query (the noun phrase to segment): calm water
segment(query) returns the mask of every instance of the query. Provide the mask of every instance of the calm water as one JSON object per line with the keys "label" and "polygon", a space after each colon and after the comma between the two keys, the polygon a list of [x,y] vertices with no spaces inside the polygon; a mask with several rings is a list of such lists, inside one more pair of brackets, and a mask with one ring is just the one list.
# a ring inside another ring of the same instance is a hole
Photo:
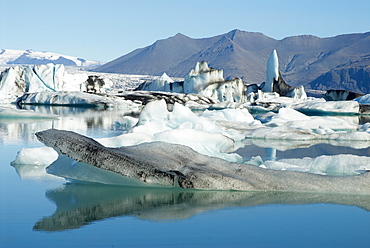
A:
{"label": "calm water", "polygon": [[[94,111],[86,109],[53,108],[38,110],[64,115],[58,120],[38,120],[0,119],[0,247],[202,247],[370,247],[370,196],[333,194],[307,194],[251,192],[189,191],[119,187],[115,186],[67,184],[64,180],[48,177],[40,172],[40,168],[26,167],[14,169],[10,164],[22,148],[44,146],[33,137],[35,132],[53,127],[75,131],[94,137],[106,137],[120,134],[122,127],[114,124],[127,112],[121,111]],[[320,144],[298,148],[291,144],[292,149],[276,150],[276,158],[283,158],[326,155],[346,153],[360,155],[370,155],[368,148],[353,148],[331,144]],[[271,148],[250,143],[237,151],[246,159],[258,155],[266,159],[271,155]]]}

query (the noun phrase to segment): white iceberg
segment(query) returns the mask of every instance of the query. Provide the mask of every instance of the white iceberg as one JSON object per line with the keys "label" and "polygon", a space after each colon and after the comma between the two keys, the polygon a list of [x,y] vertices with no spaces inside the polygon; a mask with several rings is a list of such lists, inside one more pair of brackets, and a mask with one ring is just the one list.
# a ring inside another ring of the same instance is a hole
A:
{"label": "white iceberg", "polygon": [[279,65],[278,56],[276,50],[273,50],[267,62],[266,71],[266,80],[264,84],[265,85],[261,85],[262,91],[267,92],[277,92],[281,96],[290,97],[296,99],[306,99],[307,95],[305,91],[303,86],[297,87],[293,87],[286,84],[280,73],[279,69]]}
{"label": "white iceberg", "polygon": [[360,109],[359,103],[355,101],[330,101],[326,102],[318,101],[302,101],[304,102],[299,102],[293,103],[292,108],[293,108],[301,112],[313,114],[331,113],[342,114],[358,114]]}
{"label": "white iceberg", "polygon": [[198,62],[185,78],[183,82],[175,82],[164,73],[160,78],[151,82],[145,82],[138,87],[138,90],[161,91],[190,94],[195,93],[212,99],[217,102],[245,102],[245,94],[246,88],[243,82],[240,78],[236,78],[229,80],[225,80],[223,77],[223,70],[214,69],[208,66],[207,62],[203,61],[202,62]]}
{"label": "white iceberg", "polygon": [[147,82],[147,81],[142,84],[140,90],[153,91],[176,92],[181,92],[181,90],[175,90],[177,89],[172,90],[170,85],[175,82],[165,73],[163,73],[161,77],[152,81]]}
{"label": "white iceberg", "polygon": [[328,156],[325,155],[314,158],[304,157],[306,158],[288,159],[281,159],[277,161],[265,161],[261,166],[269,169],[280,170],[286,170],[306,172],[325,175],[354,175],[363,173],[365,171],[370,170],[370,157],[363,156],[359,156],[348,154],[340,154],[342,155]]}
{"label": "white iceberg", "polygon": [[279,65],[278,58],[276,50],[273,50],[267,62],[266,69],[266,79],[264,87],[262,89],[263,91],[268,92],[273,92],[273,89],[274,81],[278,81],[279,77]]}
{"label": "white iceberg", "polygon": [[71,75],[65,71],[64,65],[58,64],[57,65],[51,64],[44,65],[36,65],[24,67],[14,66],[16,67],[11,67],[2,72],[0,76],[0,98],[4,102],[13,102],[24,93],[46,92],[67,91],[80,91],[88,78],[87,74],[83,73]]}
{"label": "white iceberg", "polygon": [[42,105],[65,106],[95,107],[100,108],[117,107],[133,109],[134,112],[139,112],[142,106],[140,103],[136,103],[132,101],[126,100],[122,98],[113,96],[107,96],[92,94],[81,92],[73,92],[60,91],[56,92],[49,92],[27,93],[17,99],[17,105]]}
{"label": "white iceberg", "polygon": [[366,104],[370,105],[370,94],[366,94],[366,95],[359,97],[353,100],[361,104]]}

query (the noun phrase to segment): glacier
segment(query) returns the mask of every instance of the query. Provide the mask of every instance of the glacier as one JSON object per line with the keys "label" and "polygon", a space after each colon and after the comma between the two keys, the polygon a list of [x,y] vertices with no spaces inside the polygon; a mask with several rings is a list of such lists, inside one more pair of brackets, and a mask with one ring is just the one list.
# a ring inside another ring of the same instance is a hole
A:
{"label": "glacier", "polygon": [[62,64],[66,66],[91,67],[97,66],[101,64],[100,62],[88,60],[80,58],[58,54],[50,52],[39,52],[31,50],[32,49],[26,50],[2,49],[0,49],[0,65],[4,64],[11,65],[20,64],[24,65],[29,64],[27,65],[44,64],[50,63],[57,64]]}

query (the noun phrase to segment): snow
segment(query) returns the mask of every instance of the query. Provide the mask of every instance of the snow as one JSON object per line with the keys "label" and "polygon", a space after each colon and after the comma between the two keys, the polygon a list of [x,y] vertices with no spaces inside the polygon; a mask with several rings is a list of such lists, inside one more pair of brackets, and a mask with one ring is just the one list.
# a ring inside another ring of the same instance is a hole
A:
{"label": "snow", "polygon": [[76,57],[63,55],[50,52],[39,52],[31,50],[22,50],[4,49],[0,49],[0,65],[3,64],[45,64],[49,63],[60,64],[71,65],[81,67],[86,67],[97,66],[101,64],[101,62],[93,61],[80,58]]}

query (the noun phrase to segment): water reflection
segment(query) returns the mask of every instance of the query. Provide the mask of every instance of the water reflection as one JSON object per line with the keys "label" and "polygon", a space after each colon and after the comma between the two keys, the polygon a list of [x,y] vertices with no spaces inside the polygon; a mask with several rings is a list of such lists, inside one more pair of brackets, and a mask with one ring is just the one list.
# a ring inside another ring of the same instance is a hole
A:
{"label": "water reflection", "polygon": [[54,106],[26,106],[26,109],[33,110],[38,113],[58,115],[59,119],[45,119],[31,118],[13,119],[15,118],[8,119],[4,118],[0,119],[0,142],[7,143],[17,141],[35,141],[36,139],[34,133],[43,130],[54,128],[75,131],[87,135],[90,130],[99,130],[101,136],[109,131],[113,131],[117,127],[113,123],[122,122],[122,117],[126,115],[135,115],[138,114],[128,109],[111,108],[105,110],[90,108],[65,107],[61,106],[56,107]]}
{"label": "water reflection", "polygon": [[52,216],[43,218],[35,224],[33,229],[37,231],[60,231],[70,229],[76,229],[96,221],[108,218],[122,216],[132,216],[141,219],[156,221],[163,221],[184,219],[203,212],[232,207],[256,207],[271,204],[311,204],[324,203],[357,206],[367,211],[370,211],[370,198],[365,195],[327,194],[305,193],[257,192],[219,191],[199,191],[164,189],[134,188],[99,185],[93,185],[69,184],[60,188],[46,192],[46,197],[56,204],[57,208],[55,212]]}

